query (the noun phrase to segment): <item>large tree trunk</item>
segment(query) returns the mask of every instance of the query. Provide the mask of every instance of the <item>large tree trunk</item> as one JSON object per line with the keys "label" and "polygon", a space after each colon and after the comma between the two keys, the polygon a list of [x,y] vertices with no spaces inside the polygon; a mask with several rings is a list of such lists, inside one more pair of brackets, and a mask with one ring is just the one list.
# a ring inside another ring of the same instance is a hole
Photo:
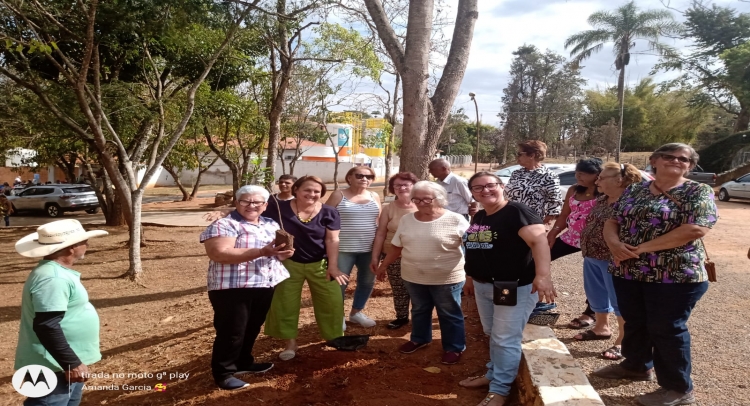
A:
{"label": "large tree trunk", "polygon": [[621,69],[618,78],[618,97],[620,112],[619,122],[618,141],[616,148],[615,155],[615,161],[619,163],[620,159],[621,148],[623,129],[624,114],[624,110],[625,74],[625,65],[623,65]]}
{"label": "large tree trunk", "polygon": [[395,78],[395,82],[393,98],[393,104],[390,110],[390,113],[387,118],[388,121],[391,126],[390,133],[387,140],[385,142],[385,179],[383,193],[383,197],[388,196],[389,192],[388,187],[389,181],[391,177],[391,172],[393,157],[393,149],[395,137],[395,131],[396,119],[398,108],[398,99],[399,88],[401,84],[400,75],[396,73]]}
{"label": "large tree trunk", "polygon": [[410,1],[405,44],[405,48],[401,47],[399,40],[390,24],[380,0],[365,0],[365,4],[381,39],[403,81],[403,112],[404,116],[400,171],[409,171],[415,173],[420,179],[428,176],[427,166],[435,153],[439,136],[447,119],[463,78],[468,60],[475,22],[478,17],[477,0],[459,0],[455,25],[449,55],[439,82],[432,97],[428,98],[429,57],[431,41],[434,0]]}
{"label": "large tree trunk", "polygon": [[199,168],[198,174],[189,197],[188,200],[192,201],[196,196],[200,186],[203,174],[215,164],[219,158],[217,156],[211,163],[204,168]]}
{"label": "large tree trunk", "polygon": [[742,132],[747,131],[750,125],[750,110],[746,104],[740,102],[740,106],[741,110],[737,116],[734,127],[734,133]]}

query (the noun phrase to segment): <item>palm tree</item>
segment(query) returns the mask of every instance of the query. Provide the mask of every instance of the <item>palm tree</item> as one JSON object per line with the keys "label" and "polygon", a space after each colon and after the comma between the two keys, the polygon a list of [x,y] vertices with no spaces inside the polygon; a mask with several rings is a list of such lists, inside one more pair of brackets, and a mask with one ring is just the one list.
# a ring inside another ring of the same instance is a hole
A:
{"label": "palm tree", "polygon": [[625,68],[629,63],[632,48],[636,46],[636,40],[646,40],[649,50],[663,55],[675,52],[670,47],[658,41],[661,36],[676,34],[680,29],[680,25],[674,21],[672,14],[666,10],[653,10],[639,11],[633,0],[614,11],[598,11],[589,16],[588,22],[594,29],[581,32],[570,36],[565,42],[565,48],[573,47],[570,54],[574,63],[579,64],[601,50],[607,43],[612,42],[616,68],[619,72],[618,85],[618,100],[620,104],[620,117],[618,139],[615,161],[619,162],[622,137],[624,104],[625,78]]}

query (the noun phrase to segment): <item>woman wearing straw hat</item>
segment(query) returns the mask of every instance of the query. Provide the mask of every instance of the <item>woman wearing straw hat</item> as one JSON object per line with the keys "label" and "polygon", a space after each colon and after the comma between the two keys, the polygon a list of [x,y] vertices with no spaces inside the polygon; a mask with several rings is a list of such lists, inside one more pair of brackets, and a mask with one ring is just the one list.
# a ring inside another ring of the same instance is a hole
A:
{"label": "woman wearing straw hat", "polygon": [[97,312],[89,301],[87,292],[80,280],[80,273],[73,270],[72,266],[85,255],[90,238],[107,235],[107,231],[97,230],[87,232],[77,220],[70,219],[52,222],[39,227],[36,232],[21,239],[15,244],[16,251],[24,257],[42,258],[25,282],[22,296],[20,329],[14,368],[18,370],[29,365],[40,365],[51,369],[57,377],[57,384],[50,393],[43,397],[26,399],[24,406],[47,405],[59,405],[76,406],[81,402],[83,384],[88,378],[88,366],[102,359],[99,348],[99,320]]}

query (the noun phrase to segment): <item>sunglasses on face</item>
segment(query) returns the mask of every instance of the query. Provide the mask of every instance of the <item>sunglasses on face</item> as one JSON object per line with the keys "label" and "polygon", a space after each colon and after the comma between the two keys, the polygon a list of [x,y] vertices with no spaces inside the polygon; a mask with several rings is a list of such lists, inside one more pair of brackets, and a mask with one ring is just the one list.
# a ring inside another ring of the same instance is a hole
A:
{"label": "sunglasses on face", "polygon": [[520,152],[516,152],[516,156],[518,157],[525,156],[526,154],[526,152],[518,151]]}
{"label": "sunglasses on face", "polygon": [[356,173],[354,175],[356,179],[361,179],[374,180],[376,176],[369,174]]}
{"label": "sunglasses on face", "polygon": [[435,200],[432,198],[426,198],[422,199],[416,198],[412,198],[411,201],[416,204],[420,204],[423,203],[428,205],[432,203]]}
{"label": "sunglasses on face", "polygon": [[251,206],[253,207],[257,207],[261,206],[267,202],[263,201],[254,201],[242,200],[238,200],[240,206],[243,207]]}
{"label": "sunglasses on face", "polygon": [[474,192],[481,192],[485,189],[492,191],[497,189],[499,185],[499,183],[488,183],[484,185],[477,185],[471,186],[471,190]]}
{"label": "sunglasses on face", "polygon": [[661,158],[667,162],[671,162],[675,160],[679,161],[681,163],[688,163],[690,162],[690,158],[683,156],[677,156],[669,154],[661,154]]}

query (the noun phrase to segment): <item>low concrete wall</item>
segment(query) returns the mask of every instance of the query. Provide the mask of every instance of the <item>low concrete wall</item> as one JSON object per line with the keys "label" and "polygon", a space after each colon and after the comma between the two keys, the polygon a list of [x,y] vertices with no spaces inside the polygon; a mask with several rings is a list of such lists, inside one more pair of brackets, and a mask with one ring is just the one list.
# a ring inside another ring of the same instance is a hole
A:
{"label": "low concrete wall", "polygon": [[523,356],[516,382],[520,404],[527,406],[605,406],[598,394],[590,384],[585,374],[563,343],[558,340],[551,328],[527,324],[523,334]]}

